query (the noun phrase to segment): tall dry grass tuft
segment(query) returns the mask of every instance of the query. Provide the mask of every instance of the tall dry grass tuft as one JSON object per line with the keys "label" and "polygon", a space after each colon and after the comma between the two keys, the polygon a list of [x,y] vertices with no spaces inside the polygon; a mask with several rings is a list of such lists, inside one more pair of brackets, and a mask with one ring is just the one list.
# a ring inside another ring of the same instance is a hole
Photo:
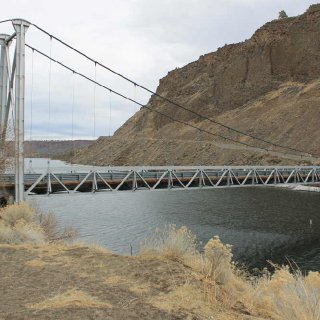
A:
{"label": "tall dry grass tuft", "polygon": [[319,272],[311,272],[304,276],[299,270],[292,273],[290,272],[288,266],[278,267],[274,273],[265,276],[258,280],[255,290],[255,303],[257,308],[261,313],[274,318],[274,319],[289,320],[320,320],[320,276]]}
{"label": "tall dry grass tuft", "polygon": [[12,244],[31,243],[45,243],[45,236],[44,232],[40,226],[35,223],[35,211],[25,203],[19,205],[15,204],[4,208],[0,210],[0,243]]}
{"label": "tall dry grass tuft", "polygon": [[228,244],[223,244],[218,236],[211,238],[204,247],[204,252],[201,258],[201,273],[203,277],[204,292],[211,301],[215,301],[219,300],[230,306],[240,305],[248,311],[252,309],[252,304],[250,303],[250,287],[246,280],[246,275],[241,271],[236,268],[233,261],[232,246]]}
{"label": "tall dry grass tuft", "polygon": [[11,205],[6,207],[0,211],[0,218],[8,224],[12,226],[13,226],[20,220],[24,221],[26,223],[30,223],[34,221],[35,214],[35,210],[32,208],[26,203],[21,203],[23,204],[17,204]]}
{"label": "tall dry grass tuft", "polygon": [[154,236],[143,245],[141,254],[157,255],[164,258],[182,262],[196,272],[196,278],[202,281],[204,297],[214,303],[218,301],[236,310],[249,314],[279,320],[320,320],[320,272],[311,272],[305,276],[299,271],[291,273],[288,267],[277,268],[273,274],[266,272],[260,277],[252,277],[247,273],[237,268],[232,259],[232,247],[222,243],[218,236],[214,236],[204,247],[204,252],[200,253],[197,249],[196,237],[185,227],[178,228],[170,224],[164,231],[157,231]]}
{"label": "tall dry grass tuft", "polygon": [[247,296],[248,285],[234,265],[232,261],[232,253],[230,245],[224,245],[217,236],[213,238],[205,245],[203,254],[197,250],[198,244],[196,237],[187,227],[183,226],[178,228],[174,225],[170,225],[161,230],[157,230],[151,238],[146,241],[141,250],[140,254],[145,255],[156,255],[168,259],[181,262],[191,268],[198,273],[199,279],[202,279],[205,295],[211,301],[222,300],[231,304],[234,304],[239,302],[243,303]]}
{"label": "tall dry grass tuft", "polygon": [[178,228],[174,225],[169,225],[161,230],[157,229],[154,233],[142,246],[140,252],[145,255],[157,255],[171,260],[183,262],[188,258],[193,257],[197,252],[197,244],[196,237],[190,230],[183,226]]}
{"label": "tall dry grass tuft", "polygon": [[61,228],[54,214],[50,213],[37,213],[36,218],[37,221],[40,226],[44,232],[45,235],[48,242],[72,241],[78,236],[78,232],[75,228],[69,227],[65,227]]}
{"label": "tall dry grass tuft", "polygon": [[8,206],[0,210],[0,243],[10,244],[33,243],[55,242],[60,241],[73,240],[77,233],[75,229],[71,228],[60,228],[54,216],[50,214],[37,213],[35,209],[31,207],[26,203],[16,204]]}
{"label": "tall dry grass tuft", "polygon": [[229,279],[233,273],[234,269],[232,261],[233,254],[232,253],[232,246],[227,244],[223,244],[218,236],[215,236],[207,242],[207,243],[204,247],[204,263],[203,263],[206,275],[217,283],[222,284],[226,284]]}

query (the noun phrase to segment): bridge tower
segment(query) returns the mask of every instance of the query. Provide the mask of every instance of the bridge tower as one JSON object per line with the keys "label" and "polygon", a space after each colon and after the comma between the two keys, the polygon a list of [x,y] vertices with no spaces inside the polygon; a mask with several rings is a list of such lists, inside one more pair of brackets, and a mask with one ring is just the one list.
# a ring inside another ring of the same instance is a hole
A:
{"label": "bridge tower", "polygon": [[[25,35],[30,24],[28,21],[21,19],[11,20],[15,31],[12,35],[0,34],[0,41],[1,54],[0,61],[0,148],[1,156],[4,156],[5,141],[10,108],[13,108],[14,113],[15,159],[15,202],[20,204],[24,199],[24,115],[25,93]],[[13,57],[11,69],[9,47],[14,39],[16,39],[15,51]]]}

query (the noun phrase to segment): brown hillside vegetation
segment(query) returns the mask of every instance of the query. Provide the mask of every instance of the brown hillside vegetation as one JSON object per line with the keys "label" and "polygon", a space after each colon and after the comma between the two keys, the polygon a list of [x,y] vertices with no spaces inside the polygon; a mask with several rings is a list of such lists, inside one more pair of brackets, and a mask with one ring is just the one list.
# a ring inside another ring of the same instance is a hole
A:
{"label": "brown hillside vegetation", "polygon": [[[317,121],[320,115],[319,99],[320,75],[320,5],[313,5],[301,16],[271,21],[256,31],[250,39],[238,44],[227,45],[213,53],[202,56],[196,61],[168,73],[160,82],[157,93],[201,114],[258,137],[280,144],[304,150],[312,154],[320,154],[320,131]],[[250,148],[215,137],[169,119],[143,108],[124,124],[111,139],[102,138],[81,152],[73,161],[84,163],[127,165],[141,164],[150,165],[173,164],[191,165],[254,164],[269,164],[320,163],[319,157],[298,157],[280,154],[277,152],[295,153],[291,151],[269,146],[265,143],[231,132],[179,108],[153,95],[148,103],[149,107],[212,132],[245,142],[256,147],[268,147],[269,152],[254,148]]]}
{"label": "brown hillside vegetation", "polygon": [[298,272],[292,274],[286,267],[276,269],[273,275],[265,272],[259,277],[253,277],[237,268],[232,259],[231,246],[222,244],[218,237],[214,237],[205,245],[203,254],[198,252],[196,238],[187,228],[171,226],[161,232],[154,233],[154,237],[148,240],[139,255],[134,257],[120,256],[94,245],[70,244],[49,240],[52,233],[52,224],[38,219],[34,210],[25,205],[9,207],[0,211],[0,319],[149,319],[206,319],[229,320],[235,319],[250,320],[266,319],[281,320],[320,320],[320,273],[312,272],[305,276]]}

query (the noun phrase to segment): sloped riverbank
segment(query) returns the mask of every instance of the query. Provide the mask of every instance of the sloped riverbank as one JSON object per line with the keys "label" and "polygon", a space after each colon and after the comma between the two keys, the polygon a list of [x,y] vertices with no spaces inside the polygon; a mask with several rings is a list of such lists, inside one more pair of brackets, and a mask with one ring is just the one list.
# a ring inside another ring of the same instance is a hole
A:
{"label": "sloped riverbank", "polygon": [[99,246],[80,244],[69,244],[62,242],[64,238],[71,238],[69,229],[59,233],[51,219],[44,215],[39,221],[37,214],[25,205],[8,207],[0,212],[0,279],[1,283],[0,300],[1,319],[175,319],[307,319],[314,320],[319,318],[320,276],[319,272],[311,272],[305,275],[288,267],[276,267],[273,275],[266,271],[261,272],[259,276],[252,276],[233,262],[232,247],[222,243],[218,237],[214,237],[207,242],[202,253],[198,252],[196,237],[185,227],[170,226],[163,230],[155,233],[145,244],[137,256],[119,256]]}

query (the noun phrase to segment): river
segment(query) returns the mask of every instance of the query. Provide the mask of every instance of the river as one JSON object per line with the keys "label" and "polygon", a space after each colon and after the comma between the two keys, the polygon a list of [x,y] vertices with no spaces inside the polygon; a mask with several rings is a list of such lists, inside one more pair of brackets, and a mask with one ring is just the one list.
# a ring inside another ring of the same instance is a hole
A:
{"label": "river", "polygon": [[[101,244],[119,254],[129,254],[131,246],[136,253],[140,244],[157,228],[161,228],[169,224],[184,225],[191,229],[202,243],[206,243],[212,236],[219,235],[223,242],[232,244],[235,260],[244,263],[251,268],[256,267],[260,268],[268,265],[267,259],[279,264],[293,260],[302,270],[315,270],[320,271],[320,197],[319,193],[293,191],[283,188],[267,187],[245,188],[190,190],[131,191],[90,193],[58,194],[47,196],[29,196],[28,201],[42,210],[54,212],[61,224],[76,227],[80,232],[80,240]],[[72,171],[93,168],[89,166],[74,166],[56,160],[51,162],[51,167],[55,170]],[[26,158],[26,171],[31,170],[39,171],[46,167],[46,161],[42,159],[32,159],[32,167]]]}

